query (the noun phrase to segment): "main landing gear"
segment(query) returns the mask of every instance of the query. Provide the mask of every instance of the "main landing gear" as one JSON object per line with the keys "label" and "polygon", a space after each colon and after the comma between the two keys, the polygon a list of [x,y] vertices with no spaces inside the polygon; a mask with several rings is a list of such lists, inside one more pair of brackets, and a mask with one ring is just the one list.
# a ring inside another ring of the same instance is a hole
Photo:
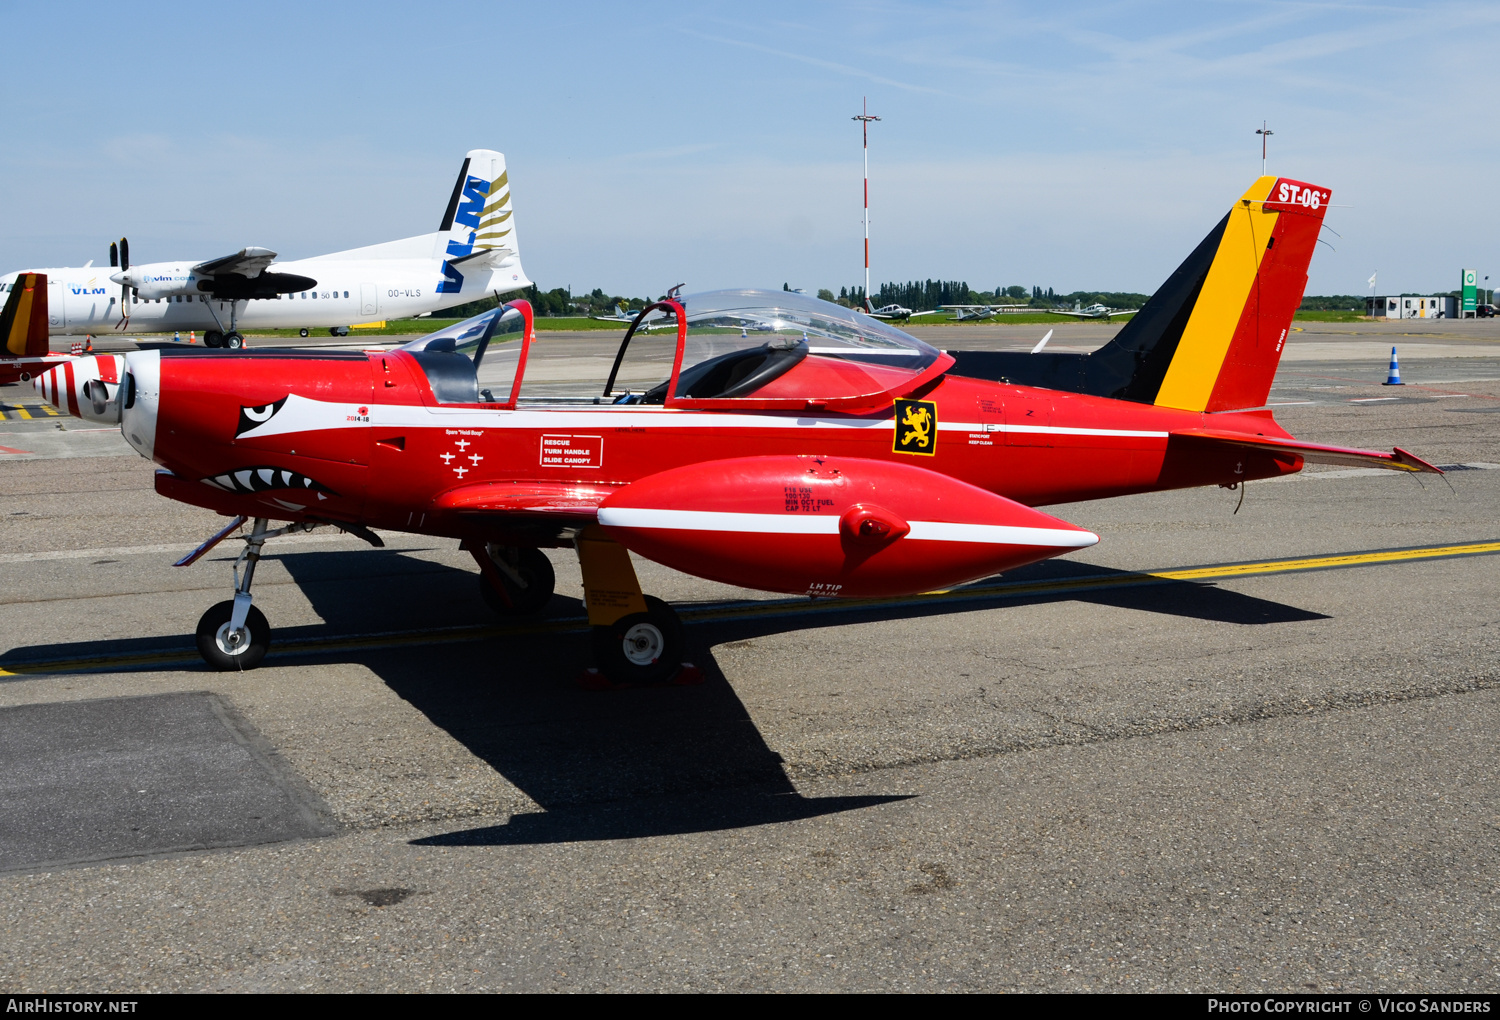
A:
{"label": "main landing gear", "polygon": [[217,330],[209,330],[204,333],[204,346],[216,348],[241,349],[244,345],[244,340],[242,335],[236,331],[221,332]]}
{"label": "main landing gear", "polygon": [[594,655],[599,671],[614,684],[639,685],[665,682],[683,669],[684,638],[681,624],[674,610],[660,599],[643,595],[627,550],[609,537],[595,524],[582,529],[575,541],[581,567]]}
{"label": "main landing gear", "polygon": [[550,602],[555,587],[555,574],[550,560],[539,549],[527,547],[507,547],[493,543],[483,544],[468,540],[463,545],[473,556],[480,568],[479,588],[482,598],[493,611],[502,616],[537,614]]}
{"label": "main landing gear", "polygon": [[[580,532],[574,541],[582,570],[592,649],[598,670],[587,674],[616,685],[649,685],[669,680],[683,668],[684,631],[674,610],[660,599],[643,595],[627,551],[595,525]],[[538,548],[510,547],[470,540],[462,544],[480,566],[479,590],[486,603],[500,616],[532,615],[543,610],[554,592],[555,578],[551,562]]]}

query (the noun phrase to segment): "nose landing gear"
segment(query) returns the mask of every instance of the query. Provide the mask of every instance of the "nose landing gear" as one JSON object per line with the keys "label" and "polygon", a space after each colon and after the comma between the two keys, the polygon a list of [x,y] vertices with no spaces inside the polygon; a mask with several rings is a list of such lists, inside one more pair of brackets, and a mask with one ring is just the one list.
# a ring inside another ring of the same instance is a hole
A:
{"label": "nose landing gear", "polygon": [[[258,665],[269,647],[270,629],[265,617],[252,603],[250,589],[264,542],[268,536],[266,518],[256,518],[245,548],[234,565],[235,593],[233,600],[218,603],[205,612],[198,623],[196,641],[200,654],[209,665],[221,671],[251,669]],[[273,534],[282,534],[286,529],[281,529]]]}
{"label": "nose landing gear", "polygon": [[[283,535],[314,530],[318,523],[294,523],[275,530],[267,530],[268,519],[255,518],[250,535],[244,538],[246,545],[234,565],[235,591],[233,600],[221,602],[208,609],[199,620],[196,633],[197,648],[207,664],[220,671],[255,669],[266,654],[270,643],[270,627],[263,613],[252,604],[251,588],[256,568],[266,540]],[[175,565],[180,567],[190,565],[241,526],[246,518],[239,517]],[[382,544],[377,536],[355,525],[335,525],[376,545]]]}

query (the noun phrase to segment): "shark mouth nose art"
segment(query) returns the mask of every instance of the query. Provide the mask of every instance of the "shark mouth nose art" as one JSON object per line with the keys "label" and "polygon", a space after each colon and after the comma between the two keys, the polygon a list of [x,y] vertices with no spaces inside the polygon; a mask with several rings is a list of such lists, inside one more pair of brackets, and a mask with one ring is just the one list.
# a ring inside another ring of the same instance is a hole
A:
{"label": "shark mouth nose art", "polygon": [[202,479],[204,483],[226,491],[238,494],[249,494],[288,489],[319,492],[330,495],[339,495],[333,490],[311,478],[297,472],[275,467],[249,467]]}

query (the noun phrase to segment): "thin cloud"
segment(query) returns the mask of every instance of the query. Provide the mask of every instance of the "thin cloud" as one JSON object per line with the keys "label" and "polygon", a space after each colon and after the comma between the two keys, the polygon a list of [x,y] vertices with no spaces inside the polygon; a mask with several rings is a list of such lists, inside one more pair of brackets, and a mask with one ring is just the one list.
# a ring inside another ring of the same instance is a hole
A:
{"label": "thin cloud", "polygon": [[915,93],[943,96],[947,98],[960,98],[942,90],[900,81],[871,73],[863,69],[787,51],[780,50],[754,43],[706,34],[692,29],[678,28],[680,32],[708,41],[730,45],[794,61]]}

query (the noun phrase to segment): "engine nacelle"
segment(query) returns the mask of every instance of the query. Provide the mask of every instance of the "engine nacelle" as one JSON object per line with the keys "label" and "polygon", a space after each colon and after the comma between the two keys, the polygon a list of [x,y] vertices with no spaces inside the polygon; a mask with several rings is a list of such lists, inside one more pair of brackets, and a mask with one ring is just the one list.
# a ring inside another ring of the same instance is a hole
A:
{"label": "engine nacelle", "polygon": [[917,594],[986,576],[1098,543],[1098,536],[1034,509],[947,476],[914,465],[848,457],[766,456],[699,463],[646,476],[602,501],[597,519],[614,539],[650,559],[697,576],[758,589],[819,596],[870,597]]}
{"label": "engine nacelle", "polygon": [[132,288],[140,300],[153,300],[180,295],[197,294],[200,290],[198,277],[187,267],[170,264],[149,264],[135,267],[111,275],[110,279],[115,283]]}

